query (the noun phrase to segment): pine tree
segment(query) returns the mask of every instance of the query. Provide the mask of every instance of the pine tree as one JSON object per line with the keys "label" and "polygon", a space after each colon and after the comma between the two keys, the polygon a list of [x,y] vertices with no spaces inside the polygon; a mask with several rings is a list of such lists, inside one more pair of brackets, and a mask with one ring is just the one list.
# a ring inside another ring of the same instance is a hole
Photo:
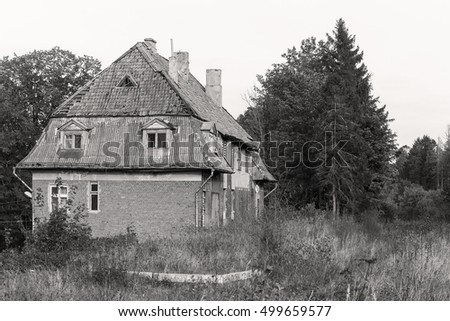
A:
{"label": "pine tree", "polygon": [[328,35],[328,40],[324,47],[324,56],[322,60],[328,71],[327,81],[323,89],[325,104],[324,109],[329,111],[322,114],[325,128],[327,124],[334,126],[334,142],[347,141],[342,153],[346,155],[346,163],[345,168],[334,168],[341,167],[336,161],[320,171],[324,188],[328,190],[332,198],[338,205],[333,207],[336,213],[341,201],[347,210],[353,211],[370,206],[372,201],[380,190],[395,147],[395,137],[388,126],[389,120],[385,107],[378,108],[377,99],[372,96],[372,87],[369,74],[363,60],[363,54],[355,44],[355,36],[350,35],[343,19],[339,19],[332,35]]}
{"label": "pine tree", "polygon": [[[263,159],[274,164],[273,159],[278,161],[273,169],[275,175],[280,181],[280,190],[288,204],[299,206],[314,201],[318,206],[328,208],[333,207],[335,214],[341,212],[353,212],[358,209],[373,205],[385,182],[391,174],[390,165],[395,147],[395,137],[389,127],[389,118],[385,107],[378,107],[378,100],[372,96],[372,87],[367,69],[363,62],[363,54],[355,44],[355,37],[349,34],[344,22],[340,18],[332,35],[325,41],[317,41],[313,37],[303,41],[299,49],[291,48],[283,55],[285,62],[275,65],[263,76],[259,76],[260,88],[256,89],[254,104],[238,120],[246,128],[261,137],[269,133],[272,140],[295,142],[293,147],[287,149],[281,148],[281,154],[269,157],[266,150]],[[286,159],[292,159],[294,154],[301,155],[302,164],[291,169],[286,166]],[[323,161],[322,166],[317,166],[316,159]],[[304,148],[311,144],[312,149]]]}

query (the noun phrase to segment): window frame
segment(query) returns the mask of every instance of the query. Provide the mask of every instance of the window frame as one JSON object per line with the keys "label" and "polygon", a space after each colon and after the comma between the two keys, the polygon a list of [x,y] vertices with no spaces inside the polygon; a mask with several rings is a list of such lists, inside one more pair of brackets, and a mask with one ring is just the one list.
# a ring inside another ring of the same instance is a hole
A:
{"label": "window frame", "polygon": [[[84,137],[83,132],[77,131],[62,131],[62,148],[68,150],[79,150],[83,149],[84,144]],[[71,136],[71,147],[67,147],[66,144],[68,140],[67,136]],[[76,147],[76,136],[80,136],[80,142],[79,147]]]}
{"label": "window frame", "polygon": [[[144,131],[144,137],[145,142],[144,142],[147,149],[158,149],[162,150],[165,149],[169,149],[171,140],[171,130],[169,129],[147,129],[145,130]],[[156,146],[150,147],[149,144],[150,140],[149,139],[149,135],[155,135],[155,139],[154,141]],[[166,146],[162,147],[159,146],[161,142],[158,138],[161,135],[165,135],[165,145]]]}
{"label": "window frame", "polygon": [[[89,212],[96,213],[100,212],[100,186],[98,181],[89,181],[88,186],[88,196]],[[97,209],[95,210],[92,209],[92,196],[95,196],[93,195],[97,196]],[[97,190],[95,191],[92,190],[92,185],[97,185]]]}
{"label": "window frame", "polygon": [[[58,206],[56,210],[60,210],[62,208],[61,205],[61,199],[66,199],[66,205],[69,199],[69,189],[68,185],[62,184],[64,185],[50,184],[49,183],[48,203],[48,207],[49,213],[53,212],[53,200],[54,196],[52,195],[56,195],[56,197],[58,202]],[[52,192],[53,188],[58,188],[58,194],[53,194]],[[65,188],[66,189],[66,193],[65,194],[61,193],[61,188]]]}

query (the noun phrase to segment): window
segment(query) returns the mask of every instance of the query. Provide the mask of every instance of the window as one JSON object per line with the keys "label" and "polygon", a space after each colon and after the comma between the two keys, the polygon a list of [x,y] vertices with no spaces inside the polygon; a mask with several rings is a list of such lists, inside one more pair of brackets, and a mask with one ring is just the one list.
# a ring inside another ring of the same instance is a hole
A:
{"label": "window", "polygon": [[167,136],[166,132],[156,132],[152,133],[148,133],[148,148],[167,148]]}
{"label": "window", "polygon": [[118,87],[133,87],[137,86],[137,84],[135,80],[129,75],[127,75],[123,77],[117,86]]}
{"label": "window", "polygon": [[98,182],[90,182],[90,198],[89,202],[90,206],[90,211],[99,211],[99,193]]}
{"label": "window", "polygon": [[81,134],[64,134],[64,148],[67,149],[79,149],[81,148],[82,136]]}
{"label": "window", "polygon": [[62,208],[67,204],[68,196],[68,187],[66,186],[62,186],[50,185],[50,203],[49,210],[51,211],[55,211]]}

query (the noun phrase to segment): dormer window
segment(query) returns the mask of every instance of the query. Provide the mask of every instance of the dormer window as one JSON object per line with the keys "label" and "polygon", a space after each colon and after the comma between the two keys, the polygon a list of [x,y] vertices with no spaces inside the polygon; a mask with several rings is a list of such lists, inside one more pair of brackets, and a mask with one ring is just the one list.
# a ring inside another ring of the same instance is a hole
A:
{"label": "dormer window", "polygon": [[120,81],[117,86],[118,87],[135,87],[137,86],[137,82],[133,79],[131,75],[125,75]]}
{"label": "dormer window", "polygon": [[167,140],[167,133],[162,131],[156,131],[154,132],[147,132],[148,145],[147,143],[148,148],[166,148],[168,147]]}
{"label": "dormer window", "polygon": [[144,124],[142,128],[143,134],[143,142],[146,147],[150,149],[165,149],[170,147],[170,143],[172,140],[172,132],[175,128],[170,124],[160,119],[154,119]]}
{"label": "dormer window", "polygon": [[59,128],[58,129],[61,145],[62,150],[82,149],[85,145],[88,137],[87,133],[89,129],[86,126],[79,122],[74,120],[71,120]]}
{"label": "dormer window", "polygon": [[64,134],[64,148],[67,149],[71,149],[75,148],[80,149],[82,145],[82,135],[80,134]]}

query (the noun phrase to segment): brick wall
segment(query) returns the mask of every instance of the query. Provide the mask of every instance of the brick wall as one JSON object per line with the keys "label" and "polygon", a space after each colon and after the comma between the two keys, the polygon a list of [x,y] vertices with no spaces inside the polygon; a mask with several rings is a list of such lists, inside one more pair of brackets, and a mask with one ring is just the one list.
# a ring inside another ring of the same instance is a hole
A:
{"label": "brick wall", "polygon": [[[99,212],[88,212],[87,220],[92,227],[94,236],[107,236],[125,233],[128,226],[134,226],[141,239],[150,236],[167,236],[173,233],[177,233],[181,227],[194,226],[195,211],[194,204],[194,195],[201,183],[200,181],[156,181],[106,180],[98,179],[99,189]],[[34,218],[48,217],[49,213],[49,184],[54,183],[54,179],[33,179],[34,197],[42,193],[42,203],[36,202],[33,209]],[[90,180],[63,180],[64,184],[76,187],[75,193],[72,197],[75,206],[83,204],[88,205]]]}

